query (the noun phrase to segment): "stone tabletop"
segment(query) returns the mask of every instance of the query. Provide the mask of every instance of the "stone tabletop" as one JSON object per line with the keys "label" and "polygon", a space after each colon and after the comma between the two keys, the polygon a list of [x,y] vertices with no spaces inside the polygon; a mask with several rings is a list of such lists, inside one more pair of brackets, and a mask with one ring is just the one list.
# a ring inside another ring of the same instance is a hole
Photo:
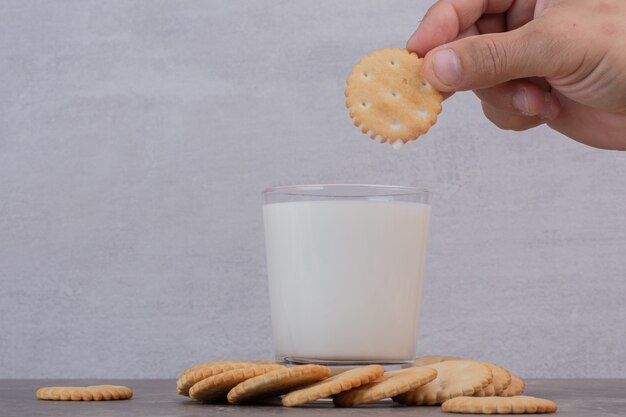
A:
{"label": "stone tabletop", "polygon": [[[302,407],[288,408],[277,406],[246,406],[204,405],[175,394],[175,380],[0,380],[0,417],[24,417],[45,416],[49,417],[82,416],[114,417],[203,416],[260,416],[293,415],[312,416],[323,415],[334,416],[418,416],[423,417],[452,415],[442,413],[439,407],[409,407],[396,405],[390,402],[382,402],[374,405],[348,409],[334,408],[330,402],[322,402]],[[531,379],[527,381],[526,394],[551,399],[559,405],[558,416],[567,417],[626,416],[626,379]],[[108,384],[125,385],[134,389],[134,398],[126,401],[84,402],[56,402],[35,400],[34,394],[37,387],[61,385],[97,385]]]}

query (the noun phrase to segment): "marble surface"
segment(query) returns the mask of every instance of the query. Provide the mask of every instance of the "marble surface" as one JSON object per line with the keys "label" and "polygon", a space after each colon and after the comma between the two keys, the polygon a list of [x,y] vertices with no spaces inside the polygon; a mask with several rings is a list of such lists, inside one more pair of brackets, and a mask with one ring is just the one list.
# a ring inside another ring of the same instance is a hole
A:
{"label": "marble surface", "polygon": [[[369,406],[347,409],[334,408],[330,402],[320,402],[297,408],[286,408],[272,405],[262,406],[243,406],[209,405],[201,404],[176,394],[174,380],[0,380],[0,401],[2,417],[44,416],[51,417],[81,416],[86,417],[157,417],[161,416],[176,417],[232,416],[236,417],[290,415],[315,416],[319,415],[336,416],[358,416],[362,415],[383,416],[418,416],[427,417],[449,415],[441,412],[439,407],[412,407],[400,406],[390,402],[383,402]],[[527,381],[527,388],[525,394],[550,399],[556,402],[559,407],[557,415],[563,417],[609,417],[626,415],[626,379],[531,379]],[[134,397],[127,401],[91,402],[60,402],[40,401],[35,399],[34,392],[38,387],[56,385],[93,385],[102,383],[126,385],[134,389]]]}

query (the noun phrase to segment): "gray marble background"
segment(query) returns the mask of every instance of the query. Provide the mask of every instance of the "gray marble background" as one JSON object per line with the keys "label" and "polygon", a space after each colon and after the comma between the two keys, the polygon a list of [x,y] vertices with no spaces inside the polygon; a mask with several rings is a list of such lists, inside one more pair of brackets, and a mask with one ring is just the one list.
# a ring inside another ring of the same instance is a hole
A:
{"label": "gray marble background", "polygon": [[493,360],[526,377],[626,377],[626,153],[594,150],[541,127],[522,134],[500,131],[483,118],[477,100],[468,92],[446,101],[440,120],[427,136],[398,152],[370,141],[352,126],[344,106],[344,79],[360,56],[380,47],[403,46],[430,2],[413,0],[381,1],[48,1],[0,0],[0,377],[173,377],[191,363],[218,358],[267,358],[272,351],[259,192],[267,186],[294,183],[343,182],[427,185],[435,193],[418,351]]}

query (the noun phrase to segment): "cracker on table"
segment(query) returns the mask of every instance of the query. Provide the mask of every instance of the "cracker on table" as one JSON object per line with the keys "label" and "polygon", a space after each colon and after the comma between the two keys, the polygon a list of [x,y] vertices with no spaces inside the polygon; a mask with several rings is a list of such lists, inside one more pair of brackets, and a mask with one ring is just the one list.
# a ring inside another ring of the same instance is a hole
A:
{"label": "cracker on table", "polygon": [[330,368],[320,365],[310,364],[275,370],[242,382],[231,389],[227,396],[228,402],[234,404],[250,403],[255,401],[278,396],[328,378],[331,372]]}
{"label": "cracker on table", "polygon": [[375,380],[384,374],[384,368],[379,365],[371,365],[363,367],[357,368],[346,371],[319,382],[312,385],[289,393],[283,397],[282,402],[284,406],[295,406],[314,401],[321,398],[326,398],[368,383]]}
{"label": "cracker on table", "polygon": [[519,377],[511,373],[511,382],[509,386],[497,395],[503,397],[508,397],[521,395],[525,389],[525,382]]}
{"label": "cracker on table", "polygon": [[200,381],[193,385],[189,390],[189,397],[198,400],[205,402],[226,402],[228,393],[233,387],[246,380],[275,370],[281,365],[270,364],[266,365],[258,364],[249,364],[248,366],[230,370],[211,376]]}
{"label": "cracker on table", "polygon": [[347,80],[346,94],[346,106],[356,126],[373,139],[380,137],[380,141],[400,145],[415,139],[429,130],[435,123],[440,112],[443,96],[426,81],[423,74],[423,59],[405,49],[395,48],[385,48],[364,57],[353,69]]}
{"label": "cracker on table", "polygon": [[544,399],[526,396],[498,397],[482,397],[484,398],[460,396],[449,400],[443,403],[442,408],[443,412],[473,414],[527,414],[550,413],[556,412],[558,407],[554,402]]}
{"label": "cracker on table", "polygon": [[[473,394],[473,396],[480,397],[498,395],[508,387],[511,382],[511,375],[508,370],[496,364],[489,362],[479,361],[491,369],[493,377],[492,382],[480,390]],[[415,358],[414,365],[419,366],[423,366],[450,360],[461,359],[450,356],[428,355],[430,356],[423,356],[416,359]]]}
{"label": "cracker on table", "polygon": [[269,360],[235,360],[229,359],[231,360],[219,360],[201,363],[192,366],[186,369],[181,375],[181,376],[186,373],[190,372],[209,366],[224,364],[233,364],[237,363],[242,364],[275,364],[277,361]]}
{"label": "cracker on table", "polygon": [[433,405],[440,404],[449,399],[454,397],[472,395],[486,386],[492,381],[493,377],[491,370],[488,367],[477,361],[465,360],[452,360],[428,365],[437,371],[437,377],[432,381],[416,389],[394,397],[393,400],[400,403],[410,405]]}
{"label": "cracker on table", "polygon": [[177,381],[177,392],[181,395],[188,396],[189,389],[198,382],[209,377],[217,374],[235,369],[246,367],[252,364],[269,365],[274,365],[281,366],[272,361],[258,361],[236,360],[221,360],[219,361],[209,362],[196,365],[193,366],[184,371],[179,377]]}
{"label": "cracker on table", "polygon": [[383,376],[368,384],[338,394],[333,397],[333,402],[336,406],[343,407],[350,407],[370,403],[395,396],[417,388],[435,379],[437,375],[437,370],[427,367],[412,367],[410,368],[393,371],[385,372]]}
{"label": "cracker on table", "polygon": [[504,391],[511,383],[511,375],[508,370],[500,366],[493,363],[481,361],[481,363],[489,367],[493,374],[493,378],[490,384],[485,387],[481,390],[475,393],[473,396],[478,397],[492,396],[497,395]]}
{"label": "cracker on table", "polygon": [[65,401],[90,401],[113,400],[124,400],[132,398],[133,394],[133,390],[127,386],[105,385],[95,385],[97,386],[75,387],[45,387],[41,388],[36,391],[36,398],[40,400]]}

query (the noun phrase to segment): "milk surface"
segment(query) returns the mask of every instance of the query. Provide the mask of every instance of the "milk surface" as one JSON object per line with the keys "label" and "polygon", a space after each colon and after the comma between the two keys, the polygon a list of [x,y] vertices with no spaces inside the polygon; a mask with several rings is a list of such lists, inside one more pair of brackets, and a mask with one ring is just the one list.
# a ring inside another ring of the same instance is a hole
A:
{"label": "milk surface", "polygon": [[430,206],[417,203],[390,201],[379,198],[371,201],[355,200],[327,201],[302,201],[267,204],[263,207],[274,344],[277,356],[284,358],[335,361],[404,361],[414,358],[416,345],[425,253],[430,213]]}

